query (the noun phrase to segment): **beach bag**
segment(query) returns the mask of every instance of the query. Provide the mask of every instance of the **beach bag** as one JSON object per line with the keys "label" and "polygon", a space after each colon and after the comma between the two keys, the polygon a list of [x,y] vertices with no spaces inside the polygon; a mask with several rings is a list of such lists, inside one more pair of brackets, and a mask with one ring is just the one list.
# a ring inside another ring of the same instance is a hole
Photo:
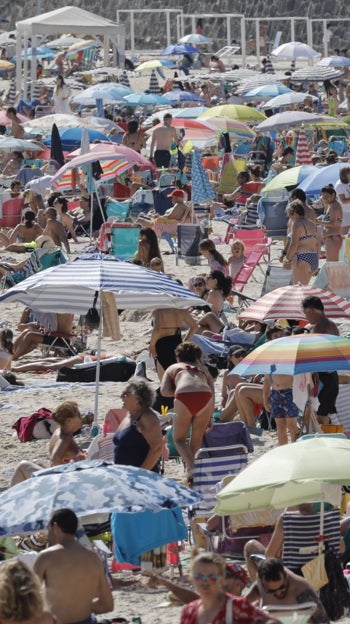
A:
{"label": "beach bag", "polygon": [[328,577],[325,566],[325,556],[322,552],[322,554],[313,559],[301,567],[304,578],[315,588],[316,592],[323,587],[328,583]]}
{"label": "beach bag", "polygon": [[[134,360],[124,357],[120,358],[109,358],[100,362],[100,373],[99,380],[102,382],[115,381],[127,381],[134,374],[136,367],[136,363]],[[76,382],[84,383],[95,382],[96,378],[96,372],[97,362],[90,362],[86,364],[78,365],[74,368],[63,367],[58,370],[56,381],[59,382]]]}
{"label": "beach bag", "polygon": [[93,305],[88,311],[85,317],[85,322],[87,326],[91,329],[96,329],[99,327],[100,321],[100,316],[98,310],[97,311],[96,306],[98,295],[98,291],[96,291],[94,296]]}
{"label": "beach bag", "polygon": [[332,550],[328,549],[326,544],[325,561],[325,566],[328,577],[328,583],[321,588],[319,596],[322,603],[330,620],[334,621],[342,618],[346,610],[350,608],[350,593],[346,578],[344,577],[342,568],[339,560]]}
{"label": "beach bag", "polygon": [[[30,415],[19,418],[12,426],[16,431],[20,442],[27,442],[36,439],[47,439],[51,437],[53,429],[51,433],[52,413],[49,409],[41,408],[38,411]],[[39,432],[37,428],[36,435],[34,435],[35,426],[40,422],[44,423],[47,434],[44,438],[38,438]]]}

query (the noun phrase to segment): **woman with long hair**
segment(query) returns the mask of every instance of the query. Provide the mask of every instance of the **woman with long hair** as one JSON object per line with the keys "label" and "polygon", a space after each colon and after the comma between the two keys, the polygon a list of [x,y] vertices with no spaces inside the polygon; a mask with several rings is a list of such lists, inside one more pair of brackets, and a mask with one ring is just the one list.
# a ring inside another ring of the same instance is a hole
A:
{"label": "woman with long hair", "polygon": [[[136,258],[141,262],[143,266],[149,268],[151,260],[155,258],[161,258],[161,254],[158,240],[157,236],[155,232],[152,228],[148,227],[140,228],[138,249]],[[164,266],[162,260],[162,267],[161,269],[164,273]]]}
{"label": "woman with long hair", "polygon": [[43,590],[38,576],[24,563],[16,558],[2,563],[0,567],[0,616],[2,624],[55,624],[57,621],[49,611],[45,603]]}
{"label": "woman with long hair", "polygon": [[224,320],[227,319],[220,320],[223,315],[223,311],[225,300],[231,292],[232,282],[231,277],[225,277],[221,271],[215,270],[209,274],[206,280],[206,284],[209,291],[206,301],[211,307],[211,312],[206,313],[198,322],[198,333],[202,333],[207,330],[214,333],[219,333],[224,329],[225,325]]}
{"label": "woman with long hair", "polygon": [[[0,243],[2,243],[6,249],[6,251],[10,251],[18,253],[28,251],[29,247],[28,244],[33,243],[37,237],[42,234],[42,229],[36,221],[36,214],[31,210],[26,210],[22,218],[22,223],[18,224],[12,231],[8,237],[0,232]],[[31,246],[32,250],[35,246]]]}
{"label": "woman with long hair", "polygon": [[203,239],[199,244],[199,250],[202,255],[208,260],[210,271],[221,271],[226,277],[229,273],[228,262],[224,258],[221,253],[217,250],[214,242],[210,239]]}
{"label": "woman with long hair", "polygon": [[67,84],[66,84],[62,75],[58,75],[56,80],[56,84],[53,95],[53,99],[54,103],[55,113],[71,114],[70,101],[71,91]]}

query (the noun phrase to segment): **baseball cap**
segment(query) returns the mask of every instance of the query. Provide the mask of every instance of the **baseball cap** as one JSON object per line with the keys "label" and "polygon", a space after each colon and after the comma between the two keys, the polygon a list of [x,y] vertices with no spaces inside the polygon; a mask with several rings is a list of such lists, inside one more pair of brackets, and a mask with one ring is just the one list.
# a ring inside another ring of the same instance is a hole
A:
{"label": "baseball cap", "polygon": [[183,199],[185,198],[185,192],[182,190],[180,189],[176,189],[171,192],[173,193],[168,194],[167,197],[177,197]]}

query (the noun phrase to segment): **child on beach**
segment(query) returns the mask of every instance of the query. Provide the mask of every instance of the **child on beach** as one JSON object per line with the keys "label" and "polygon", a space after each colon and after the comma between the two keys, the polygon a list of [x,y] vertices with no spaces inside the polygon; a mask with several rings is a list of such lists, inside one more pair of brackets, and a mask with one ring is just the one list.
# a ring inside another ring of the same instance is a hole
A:
{"label": "child on beach", "polygon": [[211,239],[203,239],[199,244],[199,250],[201,254],[207,259],[208,259],[210,272],[216,271],[220,271],[226,277],[228,276],[229,270],[228,262],[224,258],[220,252],[218,252],[214,243]]}
{"label": "child on beach", "polygon": [[298,436],[298,430],[297,419],[299,415],[299,409],[293,400],[293,393],[292,389],[293,381],[293,376],[289,375],[272,374],[264,376],[264,385],[263,389],[264,407],[276,421],[278,444],[283,445],[288,444],[288,432],[290,437],[290,442],[295,442]]}
{"label": "child on beach", "polygon": [[230,275],[233,280],[244,263],[246,259],[245,252],[245,246],[242,240],[238,239],[235,239],[231,247],[231,255],[228,259],[228,263]]}

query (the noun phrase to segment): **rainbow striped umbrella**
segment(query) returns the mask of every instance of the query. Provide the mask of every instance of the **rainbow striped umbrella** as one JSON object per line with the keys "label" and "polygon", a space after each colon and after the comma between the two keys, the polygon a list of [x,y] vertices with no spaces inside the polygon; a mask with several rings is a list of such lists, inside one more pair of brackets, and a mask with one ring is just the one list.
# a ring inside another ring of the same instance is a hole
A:
{"label": "rainbow striped umbrella", "polygon": [[67,190],[71,189],[74,184],[74,177],[71,172],[75,169],[81,170],[86,165],[96,161],[100,162],[103,172],[101,178],[103,180],[107,180],[120,175],[131,168],[135,164],[126,157],[112,157],[110,152],[101,151],[99,152],[92,152],[76,157],[59,169],[53,178],[52,184],[61,191]]}
{"label": "rainbow striped umbrella", "polygon": [[278,339],[267,342],[255,349],[240,362],[229,374],[237,374],[241,376],[274,373],[290,375],[312,372],[328,372],[340,370],[350,370],[350,339],[328,334],[301,334]]}

